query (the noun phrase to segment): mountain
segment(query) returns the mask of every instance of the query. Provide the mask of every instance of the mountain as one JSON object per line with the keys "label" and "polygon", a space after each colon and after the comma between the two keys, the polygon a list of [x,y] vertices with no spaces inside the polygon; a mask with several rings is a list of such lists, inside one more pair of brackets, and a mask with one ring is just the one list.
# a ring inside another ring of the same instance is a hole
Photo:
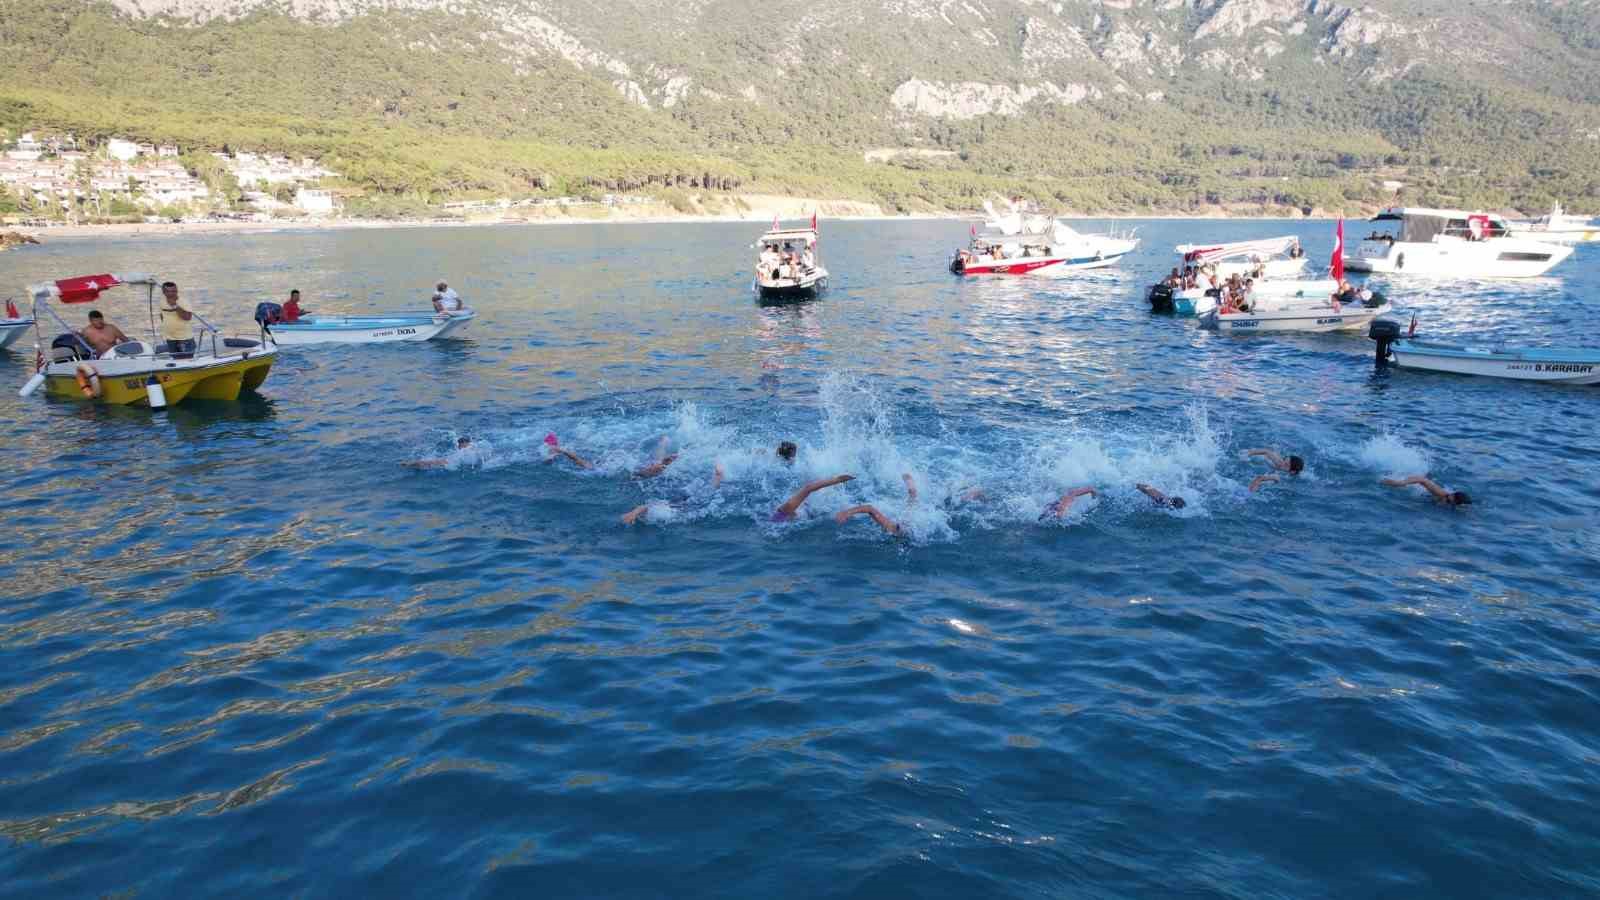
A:
{"label": "mountain", "polygon": [[867,200],[902,210],[970,208],[988,193],[1020,194],[1083,211],[1185,210],[1231,204],[1353,212],[1392,199],[1399,181],[1404,202],[1528,208],[1600,204],[1600,0],[1369,0],[1354,6],[1323,0],[819,0],[791,7],[702,0],[0,0],[0,47],[12,65],[0,86],[0,128],[53,127],[219,149],[223,144],[320,156],[373,196],[419,200],[600,190],[766,191]]}

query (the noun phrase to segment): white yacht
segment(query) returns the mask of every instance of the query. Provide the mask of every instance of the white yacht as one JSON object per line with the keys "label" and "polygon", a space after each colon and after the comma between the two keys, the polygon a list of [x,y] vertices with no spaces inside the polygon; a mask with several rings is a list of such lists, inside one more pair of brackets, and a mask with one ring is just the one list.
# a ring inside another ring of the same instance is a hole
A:
{"label": "white yacht", "polygon": [[1532,221],[1507,221],[1514,235],[1552,243],[1573,244],[1600,241],[1600,223],[1592,217],[1565,213],[1560,204],[1556,204],[1548,215]]}
{"label": "white yacht", "polygon": [[1540,277],[1573,253],[1573,247],[1539,240],[1514,232],[1503,217],[1489,213],[1441,209],[1397,207],[1383,209],[1372,221],[1385,230],[1376,230],[1343,255],[1344,264],[1350,271],[1446,278],[1491,278]]}

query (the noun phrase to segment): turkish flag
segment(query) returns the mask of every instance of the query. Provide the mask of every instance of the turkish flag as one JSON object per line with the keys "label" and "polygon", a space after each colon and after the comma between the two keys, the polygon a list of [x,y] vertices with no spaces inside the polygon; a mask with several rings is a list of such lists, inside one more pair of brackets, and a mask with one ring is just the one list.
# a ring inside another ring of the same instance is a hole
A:
{"label": "turkish flag", "polygon": [[817,218],[817,214],[814,210],[811,220],[810,226],[812,231],[816,231],[818,225]]}
{"label": "turkish flag", "polygon": [[1330,266],[1331,276],[1335,281],[1343,281],[1345,272],[1343,263],[1344,243],[1344,233],[1343,222],[1342,218],[1338,220],[1336,231],[1336,243],[1332,254]]}
{"label": "turkish flag", "polygon": [[8,318],[17,319],[21,317],[19,312],[13,301],[9,297],[6,302],[6,310]]}
{"label": "turkish flag", "polygon": [[59,280],[55,283],[60,300],[64,303],[81,303],[95,301],[102,291],[120,284],[117,278],[110,273]]}

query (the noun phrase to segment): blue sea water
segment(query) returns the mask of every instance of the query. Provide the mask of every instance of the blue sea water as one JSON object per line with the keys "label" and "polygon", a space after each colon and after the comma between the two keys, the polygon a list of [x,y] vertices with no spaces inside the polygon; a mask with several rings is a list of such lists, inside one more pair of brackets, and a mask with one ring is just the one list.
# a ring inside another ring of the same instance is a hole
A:
{"label": "blue sea water", "polygon": [[[1362,335],[1222,337],[1149,312],[1142,295],[1181,241],[1301,234],[1317,260],[1332,246],[1331,222],[1138,222],[1144,246],[1118,269],[1061,280],[956,280],[943,266],[968,229],[963,222],[822,223],[834,291],[816,303],[762,307],[748,291],[753,224],[471,228],[53,241],[0,256],[0,285],[103,271],[152,270],[177,280],[202,315],[244,331],[253,305],[297,287],[323,312],[417,307],[442,275],[481,312],[466,341],[285,351],[259,396],[156,413],[15,396],[33,360],[27,343],[0,357],[0,662],[0,895],[657,897],[1592,896],[1600,889],[1599,481],[1595,459],[1597,390],[1376,370]],[[1433,336],[1600,347],[1600,255],[1585,247],[1549,277],[1523,283],[1391,283],[1397,316]],[[1377,480],[1420,471],[1475,497],[1471,509],[1451,511]],[[1304,476],[1249,494],[1261,445],[1308,459]],[[856,480],[813,495],[794,524],[773,524],[769,513],[805,480],[844,473]],[[479,442],[485,464],[415,472],[403,463],[446,453],[460,434]],[[830,514],[869,501],[906,526],[904,539]],[[1050,500],[1080,484],[1100,490],[1060,521],[1039,521]],[[679,458],[658,480],[631,480],[664,435]],[[1188,500],[1182,512],[1158,511],[1132,487],[1142,481]],[[550,432],[597,466],[545,465]],[[101,306],[130,333],[144,313],[130,295]],[[770,452],[783,439],[800,445],[792,467]],[[649,503],[647,523],[624,528],[620,514]],[[944,502],[976,485],[987,503]]]}

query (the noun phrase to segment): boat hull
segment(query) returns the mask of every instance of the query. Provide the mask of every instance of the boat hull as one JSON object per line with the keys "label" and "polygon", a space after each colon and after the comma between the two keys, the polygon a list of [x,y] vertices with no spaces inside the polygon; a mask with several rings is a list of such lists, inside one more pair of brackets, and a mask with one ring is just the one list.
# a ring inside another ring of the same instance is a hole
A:
{"label": "boat hull", "polygon": [[1397,275],[1410,275],[1439,278],[1524,278],[1541,276],[1573,254],[1573,247],[1513,237],[1499,237],[1481,241],[1445,238],[1426,243],[1363,240],[1354,254],[1344,256],[1344,265],[1350,271]]}
{"label": "boat hull", "polygon": [[1246,334],[1268,332],[1328,332],[1354,330],[1368,326],[1375,317],[1386,314],[1392,310],[1391,304],[1385,303],[1376,307],[1367,307],[1356,304],[1345,304],[1336,312],[1331,305],[1297,306],[1246,313],[1213,311],[1202,318],[1202,325],[1221,333]]}
{"label": "boat hull", "polygon": [[1389,346],[1393,363],[1401,368],[1527,381],[1580,385],[1600,384],[1600,351],[1495,351],[1491,349],[1400,340]]}
{"label": "boat hull", "polygon": [[826,270],[818,269],[796,278],[785,277],[773,278],[763,278],[758,276],[755,283],[760,298],[766,300],[789,300],[814,298],[828,289],[829,277]]}
{"label": "boat hull", "polygon": [[[1303,299],[1310,300],[1331,297],[1338,289],[1338,282],[1331,279],[1268,281],[1256,282],[1250,294],[1259,303],[1270,303]],[[1217,297],[1205,289],[1196,288],[1175,293],[1173,297],[1173,312],[1182,316],[1204,316],[1217,307]]]}
{"label": "boat hull", "polygon": [[308,317],[296,323],[280,323],[269,326],[274,342],[281,346],[294,346],[325,343],[370,343],[413,342],[442,339],[458,336],[476,317],[472,310],[447,315],[422,314],[386,316],[322,316]]}
{"label": "boat hull", "polygon": [[[119,358],[51,363],[46,369],[46,392],[53,396],[104,403],[110,405],[148,406],[147,380],[153,374],[161,385],[168,406],[189,400],[235,401],[243,390],[254,391],[264,382],[276,357],[276,349],[266,348],[230,356],[177,360],[147,357]],[[99,376],[100,392],[98,397],[85,397],[77,378],[79,365],[93,369]]]}
{"label": "boat hull", "polygon": [[9,319],[0,321],[0,350],[8,347],[20,339],[34,324],[32,319]]}
{"label": "boat hull", "polygon": [[951,272],[964,276],[995,275],[1027,275],[1050,277],[1065,275],[1075,271],[1108,267],[1116,264],[1128,251],[1085,256],[1025,257],[978,261],[963,264],[958,261],[951,264]]}

